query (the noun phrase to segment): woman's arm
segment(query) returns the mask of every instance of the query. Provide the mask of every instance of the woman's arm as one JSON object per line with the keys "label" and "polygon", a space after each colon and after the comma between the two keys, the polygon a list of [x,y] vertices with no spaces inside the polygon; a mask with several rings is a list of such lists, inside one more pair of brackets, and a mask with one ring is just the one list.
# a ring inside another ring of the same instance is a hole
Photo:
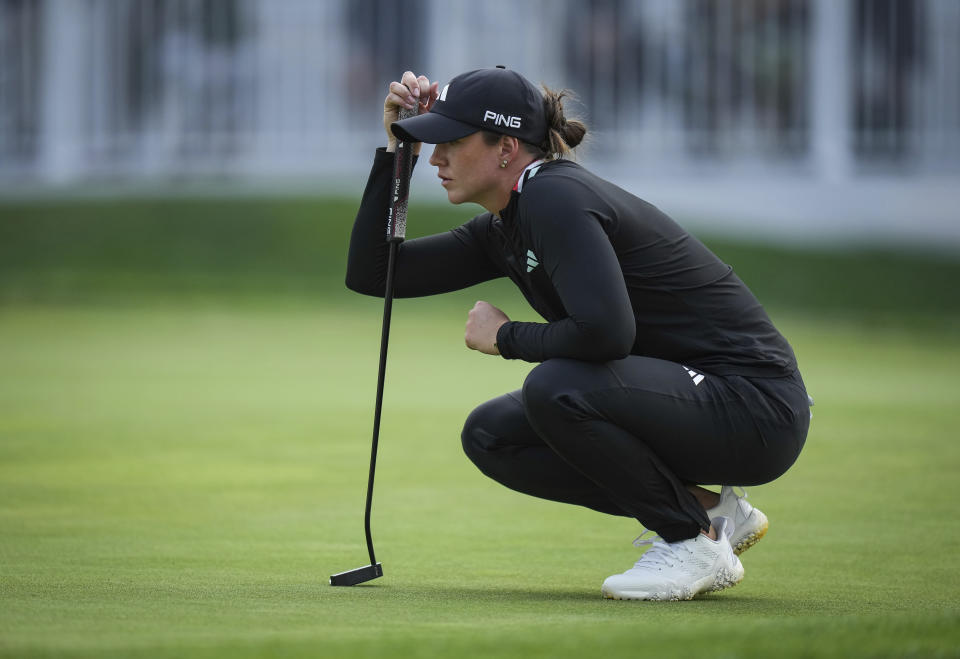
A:
{"label": "woman's arm", "polygon": [[[398,246],[395,276],[395,296],[400,297],[425,296],[464,288],[503,275],[488,257],[484,246],[485,226],[489,221],[489,216],[481,215],[470,222],[448,232],[405,241]],[[389,247],[386,237],[386,221],[392,177],[393,154],[379,148],[354,225],[349,246],[346,285],[350,289],[363,294],[380,297],[384,295]]]}
{"label": "woman's arm", "polygon": [[[385,99],[383,124],[388,140],[386,149],[378,149],[355,221],[350,241],[346,279],[347,287],[359,293],[382,297],[384,293],[389,249],[386,239],[386,218],[389,207],[396,139],[391,130],[392,123],[398,120],[400,106],[409,109],[417,108],[420,113],[429,111],[438,96],[438,84],[407,70],[400,81],[391,82]],[[398,245],[395,279],[395,296],[400,297],[424,296],[463,288],[502,275],[486,256],[482,224],[477,217],[475,221],[446,233],[407,241]],[[421,144],[415,143],[414,153],[419,154]]]}
{"label": "woman's arm", "polygon": [[575,182],[559,183],[533,180],[524,190],[525,224],[529,229],[534,251],[560,298],[567,313],[567,318],[547,323],[507,322],[497,331],[497,347],[504,357],[536,362],[562,357],[591,361],[607,361],[626,357],[632,349],[636,334],[636,321],[619,261],[599,219],[605,211]]}

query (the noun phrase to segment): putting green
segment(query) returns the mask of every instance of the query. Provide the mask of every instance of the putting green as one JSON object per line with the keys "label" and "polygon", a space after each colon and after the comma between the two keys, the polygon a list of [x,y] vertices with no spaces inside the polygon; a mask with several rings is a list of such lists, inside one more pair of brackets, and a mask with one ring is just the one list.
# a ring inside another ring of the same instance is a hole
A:
{"label": "putting green", "polygon": [[482,289],[441,305],[428,300],[398,300],[392,336],[374,514],[374,538],[386,577],[357,588],[331,589],[327,575],[365,564],[362,517],[379,337],[380,302],[339,296],[282,305],[37,306],[16,303],[0,310],[0,656],[181,657],[694,656],[960,656],[956,505],[960,452],[956,436],[960,350],[954,326],[913,331],[871,328],[808,317],[774,315],[795,347],[816,408],[808,445],[796,467],[776,483],[750,490],[750,499],[771,517],[769,536],[743,556],[747,579],[734,589],[685,603],[621,603],[599,598],[602,579],[633,564],[636,523],[513,494],[480,475],[460,452],[458,433],[473,405],[520,385],[529,365],[479,355],[462,347],[462,327],[469,301]]}

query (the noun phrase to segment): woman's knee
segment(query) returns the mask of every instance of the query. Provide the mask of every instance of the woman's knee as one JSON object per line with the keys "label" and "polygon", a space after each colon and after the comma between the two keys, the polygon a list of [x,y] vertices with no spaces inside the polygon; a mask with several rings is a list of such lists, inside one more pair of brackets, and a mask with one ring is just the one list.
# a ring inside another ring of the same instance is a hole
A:
{"label": "woman's knee", "polygon": [[475,463],[494,452],[503,445],[511,442],[511,438],[519,437],[529,432],[522,406],[516,393],[504,395],[481,404],[470,413],[465,421],[461,434],[461,441],[464,452]]}
{"label": "woman's knee", "polygon": [[488,421],[490,415],[488,402],[477,407],[470,413],[465,421],[461,434],[461,441],[464,452],[475,464],[479,457],[492,448],[491,435],[487,429]]}

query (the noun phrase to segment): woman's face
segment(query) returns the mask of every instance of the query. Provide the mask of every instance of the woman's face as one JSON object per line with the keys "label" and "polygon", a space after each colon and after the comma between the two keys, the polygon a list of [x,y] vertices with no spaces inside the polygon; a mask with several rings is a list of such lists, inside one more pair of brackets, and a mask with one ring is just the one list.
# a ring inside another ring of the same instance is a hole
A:
{"label": "woman's face", "polygon": [[436,144],[429,162],[438,168],[438,175],[451,203],[456,204],[467,202],[474,202],[495,213],[501,209],[503,181],[499,171],[499,148],[497,144],[489,145],[485,142],[481,133],[477,132],[466,137],[452,142]]}

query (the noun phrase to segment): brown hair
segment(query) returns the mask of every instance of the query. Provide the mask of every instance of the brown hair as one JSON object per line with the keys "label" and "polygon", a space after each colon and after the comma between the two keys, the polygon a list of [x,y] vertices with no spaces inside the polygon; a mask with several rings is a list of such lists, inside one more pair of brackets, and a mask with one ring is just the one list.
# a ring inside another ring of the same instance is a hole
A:
{"label": "brown hair", "polygon": [[[538,145],[522,142],[526,150],[538,159],[549,160],[566,157],[582,142],[587,131],[586,123],[577,118],[565,118],[563,104],[563,98],[576,98],[570,90],[555,91],[542,84],[544,109],[548,126],[547,136],[543,143]],[[502,137],[500,133],[483,130],[483,139],[489,146],[494,144]]]}

